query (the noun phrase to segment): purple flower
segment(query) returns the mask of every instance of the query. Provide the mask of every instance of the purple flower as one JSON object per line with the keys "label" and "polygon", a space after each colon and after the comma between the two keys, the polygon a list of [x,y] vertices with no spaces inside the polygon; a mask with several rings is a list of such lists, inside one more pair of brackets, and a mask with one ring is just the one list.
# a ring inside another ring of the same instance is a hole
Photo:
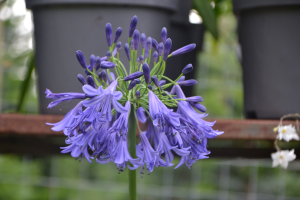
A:
{"label": "purple flower", "polygon": [[158,53],[159,52],[155,51],[152,56],[153,60],[153,62],[155,62],[156,63],[158,59]]}
{"label": "purple flower", "polygon": [[79,81],[82,85],[85,85],[86,83],[85,78],[82,76],[84,75],[78,74],[77,77]]}
{"label": "purple flower", "polygon": [[111,111],[112,110],[111,105],[112,104],[116,111],[120,113],[126,112],[127,110],[117,101],[122,98],[123,94],[119,91],[115,92],[116,87],[118,82],[117,81],[113,81],[109,86],[109,87],[104,90],[103,90],[101,86],[97,89],[94,88],[88,85],[83,86],[83,89],[86,94],[92,98],[85,100],[82,102],[85,107],[92,107],[96,106],[95,109],[97,116],[98,119],[102,119],[106,120],[111,121],[112,118]]}
{"label": "purple flower", "polygon": [[128,91],[132,89],[134,86],[135,88],[136,82],[135,80],[132,80],[129,85],[128,87]]}
{"label": "purple flower", "polygon": [[146,42],[146,37],[145,33],[142,33],[140,37],[140,39],[141,45],[144,50]]}
{"label": "purple flower", "polygon": [[110,23],[107,23],[105,27],[106,37],[107,43],[109,47],[112,46],[112,27]]}
{"label": "purple flower", "polygon": [[136,29],[133,33],[134,48],[136,51],[138,49],[139,41],[139,31],[137,30]]}
{"label": "purple flower", "polygon": [[92,76],[88,76],[87,79],[87,81],[88,85],[92,86],[94,89],[96,86],[94,80]]}
{"label": "purple flower", "polygon": [[90,57],[90,68],[93,69],[96,67],[96,57],[92,54]]}
{"label": "purple flower", "polygon": [[136,84],[140,84],[141,82],[141,80],[139,79],[134,79],[134,80]]}
{"label": "purple flower", "polygon": [[168,57],[172,44],[172,40],[169,38],[168,38],[165,43],[164,51],[163,60],[166,61]]}
{"label": "purple flower", "polygon": [[206,107],[201,104],[192,102],[190,102],[191,105],[198,110],[202,112],[206,112]]}
{"label": "purple flower", "polygon": [[143,73],[145,80],[145,81],[148,85],[150,81],[150,69],[147,63],[144,63],[142,67],[143,71]]}
{"label": "purple flower", "polygon": [[135,29],[136,29],[137,24],[138,20],[137,16],[135,15],[131,20],[129,31],[129,38],[131,38]]}
{"label": "purple flower", "polygon": [[139,58],[141,63],[144,63],[144,56],[142,54]]}
{"label": "purple flower", "polygon": [[76,52],[76,56],[78,61],[83,68],[86,69],[87,67],[84,57],[83,53],[79,50],[77,51]]}
{"label": "purple flower", "polygon": [[106,54],[107,61],[109,61],[111,57],[111,51],[107,51]]}
{"label": "purple flower", "polygon": [[151,79],[153,83],[157,86],[159,86],[158,83],[158,78],[156,76],[152,76]]}
{"label": "purple flower", "polygon": [[152,46],[157,52],[158,50],[158,43],[153,37],[152,39]]}
{"label": "purple flower", "polygon": [[103,69],[107,69],[114,68],[116,66],[115,63],[107,61],[103,61],[102,63],[101,61],[100,67]]}
{"label": "purple flower", "polygon": [[164,27],[161,32],[161,39],[164,45],[166,43],[167,35],[167,29]]}
{"label": "purple flower", "polygon": [[145,113],[144,114],[145,111],[143,107],[139,107],[137,110],[137,117],[140,122],[145,123],[147,119]]}
{"label": "purple flower", "polygon": [[158,86],[161,86],[166,84],[166,80],[160,80],[158,84]]}
{"label": "purple flower", "polygon": [[184,75],[192,71],[193,69],[193,68],[192,64],[189,64],[187,65],[183,68],[182,73]]}
{"label": "purple flower", "polygon": [[148,85],[148,89],[151,90],[153,89],[151,85]]}
{"label": "purple flower", "polygon": [[179,82],[178,81],[178,85],[183,86],[192,86],[197,84],[197,81],[193,79],[188,80]]}
{"label": "purple flower", "polygon": [[138,89],[135,94],[137,99],[140,99],[140,91]]}
{"label": "purple flower", "polygon": [[114,42],[115,44],[121,35],[122,33],[122,28],[120,27],[118,27],[115,33],[114,38]]}
{"label": "purple flower", "polygon": [[108,78],[107,74],[105,70],[102,70],[98,75],[98,77],[100,80],[101,81],[107,82],[107,78]]}
{"label": "purple flower", "polygon": [[184,54],[193,50],[196,46],[196,44],[191,44],[187,45],[177,50],[172,52],[171,54],[172,56],[176,56],[179,55]]}
{"label": "purple flower", "polygon": [[151,51],[152,45],[152,38],[150,37],[148,37],[146,43],[149,51],[150,49]]}
{"label": "purple flower", "polygon": [[135,72],[127,76],[123,79],[125,81],[132,80],[140,77],[144,74],[142,73],[144,72],[139,71]]}
{"label": "purple flower", "polygon": [[179,117],[180,119],[180,114],[174,113],[172,109],[168,109],[159,99],[152,91],[149,91],[149,111],[152,118],[154,120],[153,123],[154,126],[158,127],[161,132],[168,132],[170,127],[178,127],[180,126],[180,122]]}
{"label": "purple flower", "polygon": [[51,108],[59,104],[64,101],[68,101],[74,99],[85,99],[86,97],[84,93],[53,93],[48,89],[47,88],[45,92],[46,94],[46,98],[48,98],[55,99],[55,100],[51,102],[48,106],[48,108]]}
{"label": "purple flower", "polygon": [[158,54],[160,57],[163,53],[164,46],[162,42],[158,44]]}
{"label": "purple flower", "polygon": [[130,56],[130,52],[128,43],[127,42],[124,46],[124,48],[126,55],[128,59],[129,62],[131,60]]}
{"label": "purple flower", "polygon": [[203,100],[204,99],[200,96],[192,96],[194,97],[190,97],[186,98],[186,101],[189,102],[202,102]]}
{"label": "purple flower", "polygon": [[118,53],[120,51],[122,47],[122,43],[120,42],[119,41],[116,45],[117,51]]}

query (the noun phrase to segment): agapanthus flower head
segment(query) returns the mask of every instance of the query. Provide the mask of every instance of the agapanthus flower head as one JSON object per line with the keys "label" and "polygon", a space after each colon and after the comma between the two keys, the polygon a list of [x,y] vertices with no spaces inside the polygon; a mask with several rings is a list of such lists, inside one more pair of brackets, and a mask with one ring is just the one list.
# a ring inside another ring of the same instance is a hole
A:
{"label": "agapanthus flower head", "polygon": [[112,46],[112,27],[110,23],[107,23],[105,27],[106,35],[106,37],[107,43],[109,47]]}
{"label": "agapanthus flower head", "polygon": [[[54,131],[63,131],[67,137],[66,142],[67,146],[62,148],[62,153],[70,153],[74,157],[81,160],[84,156],[90,162],[94,160],[101,165],[110,162],[114,162],[121,173],[127,166],[131,171],[141,166],[141,174],[146,167],[149,174],[156,166],[168,167],[173,166],[174,152],[181,158],[176,168],[184,164],[190,168],[197,160],[207,158],[210,152],[207,148],[207,140],[224,133],[211,128],[215,122],[208,122],[203,119],[208,114],[195,112],[199,110],[204,113],[206,109],[200,102],[204,101],[201,96],[186,97],[180,87],[196,85],[197,80],[186,80],[184,75],[192,70],[191,64],[187,65],[177,79],[173,81],[164,75],[165,68],[169,67],[166,62],[167,58],[185,53],[195,48],[194,44],[183,47],[169,54],[172,46],[172,40],[167,37],[167,29],[163,28],[161,34],[161,43],[150,37],[146,38],[146,34],[140,34],[136,29],[138,17],[134,16],[131,21],[129,32],[129,43],[124,44],[124,48],[129,64],[123,64],[119,54],[123,44],[118,41],[122,32],[121,26],[116,30],[113,41],[111,24],[107,24],[105,28],[106,38],[109,47],[105,56],[90,56],[90,62],[88,66],[81,51],[76,51],[76,57],[87,75],[86,79],[79,73],[77,77],[82,85],[83,93],[53,93],[46,88],[46,98],[54,99],[47,108],[55,107],[61,103],[76,99],[81,101],[74,108],[70,110],[60,122],[54,123],[48,123]],[[132,138],[136,137],[136,132],[128,132],[129,119],[135,121],[139,130],[140,144],[132,143]],[[147,131],[141,131],[138,121],[148,126]],[[138,56],[138,51],[139,42],[141,43],[142,55]],[[127,72],[125,67],[129,65],[130,69]],[[152,46],[155,52],[151,56]],[[96,71],[102,68],[101,73]],[[128,150],[130,145],[131,156]],[[136,157],[133,152],[136,148]],[[113,67],[115,73],[110,71]],[[170,92],[165,90],[171,88]],[[287,138],[282,135],[283,140]],[[130,119],[129,116],[135,116]]]}
{"label": "agapanthus flower head", "polygon": [[138,20],[137,16],[134,16],[131,20],[129,31],[129,38],[131,38],[135,29],[136,29],[137,24]]}
{"label": "agapanthus flower head", "polygon": [[122,28],[120,27],[118,27],[116,31],[114,36],[114,40],[113,43],[116,43],[121,35],[122,33]]}
{"label": "agapanthus flower head", "polygon": [[86,83],[86,81],[82,74],[78,74],[77,77],[79,81],[82,85],[85,85]]}

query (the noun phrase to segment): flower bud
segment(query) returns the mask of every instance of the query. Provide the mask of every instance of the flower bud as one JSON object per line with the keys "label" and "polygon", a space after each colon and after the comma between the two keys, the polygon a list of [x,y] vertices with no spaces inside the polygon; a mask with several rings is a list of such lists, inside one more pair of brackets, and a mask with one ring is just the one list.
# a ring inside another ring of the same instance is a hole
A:
{"label": "flower bud", "polygon": [[145,47],[145,58],[149,58],[149,50],[147,44]]}
{"label": "flower bud", "polygon": [[121,35],[122,33],[122,28],[120,27],[118,28],[117,29],[114,36],[114,42],[115,44]]}
{"label": "flower bud", "polygon": [[85,78],[82,76],[84,75],[78,74],[77,77],[79,81],[82,85],[85,85],[86,83]]}
{"label": "flower bud", "polygon": [[91,86],[95,88],[96,86],[95,85],[94,78],[93,80],[92,76],[88,76],[87,79],[87,83]]}
{"label": "flower bud", "polygon": [[107,76],[108,78],[107,73],[105,70],[102,70],[98,75],[98,77],[100,80],[101,81],[107,82]]}
{"label": "flower bud", "polygon": [[152,76],[151,79],[153,83],[157,86],[158,86],[158,80],[156,76]]}
{"label": "flower bud", "polygon": [[163,50],[164,46],[162,42],[158,44],[158,54],[160,57],[163,53]]}
{"label": "flower bud", "polygon": [[101,61],[100,67],[103,69],[107,69],[114,68],[116,66],[115,63],[107,61],[103,61],[102,63]]}
{"label": "flower bud", "polygon": [[150,69],[147,63],[144,63],[142,67],[145,80],[145,81],[148,85],[150,81]]}
{"label": "flower bud", "polygon": [[188,80],[179,82],[178,81],[178,85],[183,86],[192,86],[197,84],[197,81],[193,79]]}
{"label": "flower bud", "polygon": [[139,58],[141,63],[144,63],[144,56],[142,54]]}
{"label": "flower bud", "polygon": [[109,61],[111,57],[111,52],[109,51],[108,50],[106,54],[107,60],[108,61]]}
{"label": "flower bud", "polygon": [[135,80],[132,80],[129,85],[128,88],[128,90],[131,90],[136,84]]}
{"label": "flower bud", "polygon": [[197,103],[190,102],[191,105],[198,110],[202,112],[206,112],[206,107],[201,104]]}
{"label": "flower bud", "polygon": [[96,59],[96,65],[95,70],[97,71],[100,67],[100,65],[101,61],[99,56],[97,56]]}
{"label": "flower bud", "polygon": [[202,102],[203,100],[204,99],[200,96],[192,96],[194,97],[190,97],[186,98],[186,101],[189,102]]}
{"label": "flower bud", "polygon": [[107,23],[105,29],[106,33],[106,37],[107,43],[109,47],[112,46],[112,27],[110,23]]}
{"label": "flower bud", "polygon": [[140,100],[140,91],[138,89],[135,94],[138,100],[139,98]]}
{"label": "flower bud", "polygon": [[150,85],[148,85],[148,89],[151,90],[152,90],[152,86]]}
{"label": "flower bud", "polygon": [[165,44],[167,37],[167,29],[164,27],[161,32],[161,40],[163,44]]}
{"label": "flower bud", "polygon": [[158,53],[159,52],[155,51],[152,56],[153,60],[153,62],[157,62],[158,58]]}
{"label": "flower bud", "polygon": [[145,33],[142,33],[140,36],[140,42],[143,49],[145,48],[146,41],[146,37]]}
{"label": "flower bud", "polygon": [[134,48],[136,51],[138,49],[139,41],[139,31],[137,30],[136,29],[133,33]]}
{"label": "flower bud", "polygon": [[172,52],[171,55],[174,56],[180,55],[191,51],[196,47],[196,44],[191,44],[187,45],[177,50]]}
{"label": "flower bud", "polygon": [[158,42],[154,39],[152,37],[152,46],[157,52],[158,50]]}
{"label": "flower bud", "polygon": [[139,79],[135,79],[133,80],[137,83],[135,84],[140,84],[141,82],[141,80]]}
{"label": "flower bud", "polygon": [[185,66],[182,71],[182,75],[183,73],[184,75],[192,71],[193,69],[193,68],[192,64],[189,64]]}
{"label": "flower bud", "polygon": [[129,31],[129,38],[131,38],[135,29],[136,29],[137,24],[138,20],[137,16],[135,15],[131,20]]}
{"label": "flower bud", "polygon": [[79,50],[77,51],[76,52],[76,56],[78,61],[83,68],[86,69],[87,66],[85,61],[83,53]]}
{"label": "flower bud", "polygon": [[150,37],[148,37],[146,43],[149,51],[150,49],[151,51],[152,45],[152,38]]}
{"label": "flower bud", "polygon": [[96,57],[92,54],[90,57],[90,68],[89,68],[92,72],[93,70],[96,66]]}
{"label": "flower bud", "polygon": [[144,114],[145,111],[143,107],[139,107],[137,110],[137,116],[138,120],[142,123],[145,123],[147,120],[145,113]]}
{"label": "flower bud", "polygon": [[130,52],[128,43],[127,42],[124,46],[124,49],[127,57],[129,61],[131,60],[130,56]]}
{"label": "flower bud", "polygon": [[164,50],[163,60],[166,61],[168,57],[172,44],[172,40],[169,38],[168,38],[165,43]]}
{"label": "flower bud", "polygon": [[126,81],[136,79],[142,76],[143,74],[144,73],[140,71],[136,71],[138,72],[135,72],[127,76],[122,80]]}
{"label": "flower bud", "polygon": [[117,51],[118,53],[120,51],[122,47],[122,43],[120,42],[119,41],[116,45]]}

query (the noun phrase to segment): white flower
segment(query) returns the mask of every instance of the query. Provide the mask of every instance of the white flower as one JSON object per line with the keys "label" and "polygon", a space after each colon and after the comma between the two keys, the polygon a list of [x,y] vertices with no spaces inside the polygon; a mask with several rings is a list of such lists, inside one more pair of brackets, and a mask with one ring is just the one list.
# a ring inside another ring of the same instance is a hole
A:
{"label": "white flower", "polygon": [[277,167],[275,166],[282,165],[280,166],[286,169],[288,165],[288,162],[295,160],[296,156],[294,153],[294,149],[290,151],[289,150],[285,150],[277,151],[276,153],[272,153],[271,156],[273,160],[273,164],[272,167]]}
{"label": "white flower", "polygon": [[283,140],[282,139],[288,142],[293,139],[298,140],[299,140],[299,137],[297,133],[296,134],[296,130],[295,127],[290,124],[290,125],[283,126],[279,125],[278,128],[278,133],[277,137],[279,140]]}

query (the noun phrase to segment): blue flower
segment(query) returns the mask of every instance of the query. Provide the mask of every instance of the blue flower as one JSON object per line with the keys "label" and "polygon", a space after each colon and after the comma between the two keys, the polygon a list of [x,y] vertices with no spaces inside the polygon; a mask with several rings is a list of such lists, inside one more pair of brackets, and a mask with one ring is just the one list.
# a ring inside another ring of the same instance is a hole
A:
{"label": "blue flower", "polygon": [[101,85],[98,89],[96,89],[88,85],[84,85],[83,88],[84,91],[88,96],[93,97],[82,102],[85,107],[91,107],[96,106],[96,108],[98,119],[103,118],[109,121],[111,121],[112,117],[111,110],[112,110],[111,105],[111,103],[116,110],[116,111],[122,113],[128,111],[117,101],[121,99],[123,95],[120,91],[115,92],[116,87],[118,82],[115,79],[109,86],[109,87],[104,90],[103,90]]}
{"label": "blue flower", "polygon": [[64,101],[68,101],[74,99],[85,99],[86,97],[84,93],[53,93],[48,89],[46,89],[45,94],[46,94],[46,98],[50,98],[55,99],[55,100],[51,102],[48,106],[48,108],[51,108],[59,104]]}

